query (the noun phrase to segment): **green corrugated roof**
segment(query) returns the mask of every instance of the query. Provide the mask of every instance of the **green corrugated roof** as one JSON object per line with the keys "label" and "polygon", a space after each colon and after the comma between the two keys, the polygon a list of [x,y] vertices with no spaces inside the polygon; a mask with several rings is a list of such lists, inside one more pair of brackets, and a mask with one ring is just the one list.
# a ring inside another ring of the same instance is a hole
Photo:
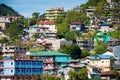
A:
{"label": "green corrugated roof", "polygon": [[47,52],[44,51],[42,52],[36,52],[29,55],[32,56],[69,56],[69,55],[55,51],[45,51]]}
{"label": "green corrugated roof", "polygon": [[39,26],[35,25],[33,25],[28,27],[32,28],[37,28]]}

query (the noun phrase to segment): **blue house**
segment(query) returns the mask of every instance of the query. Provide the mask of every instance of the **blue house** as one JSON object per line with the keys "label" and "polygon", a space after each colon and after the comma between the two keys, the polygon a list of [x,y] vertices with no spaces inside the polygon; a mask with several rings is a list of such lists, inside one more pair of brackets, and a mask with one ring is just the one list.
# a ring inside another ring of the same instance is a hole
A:
{"label": "blue house", "polygon": [[69,64],[70,62],[70,56],[69,55],[58,52],[53,51],[49,52],[51,51],[47,52],[36,52],[29,55],[30,56],[32,57],[30,58],[37,59],[35,58],[42,59],[44,63],[44,72],[47,73],[52,74],[53,73],[57,73],[60,68]]}
{"label": "blue house", "polygon": [[34,60],[28,59],[30,60],[16,59],[3,59],[5,60],[1,60],[0,63],[0,69],[1,73],[0,71],[0,77],[3,79],[10,79],[16,76],[17,74],[17,76],[24,75],[22,76],[26,75],[30,75],[28,76],[34,75],[43,74],[44,73],[43,68],[44,68],[43,61],[41,60]]}

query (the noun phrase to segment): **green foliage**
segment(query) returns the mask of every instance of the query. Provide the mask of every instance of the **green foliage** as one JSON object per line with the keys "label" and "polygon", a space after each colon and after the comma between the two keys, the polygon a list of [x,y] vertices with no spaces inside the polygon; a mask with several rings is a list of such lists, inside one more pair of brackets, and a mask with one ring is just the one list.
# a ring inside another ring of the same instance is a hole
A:
{"label": "green foliage", "polygon": [[89,51],[85,50],[82,50],[82,55],[81,53],[82,58],[86,57],[90,55]]}
{"label": "green foliage", "polygon": [[[99,2],[96,7],[95,15],[97,16],[100,15],[98,16],[103,16],[105,14],[104,11],[103,7],[104,9],[104,4],[106,3],[103,2]],[[106,12],[106,14],[107,14],[107,13]]]}
{"label": "green foliage", "polygon": [[55,19],[55,23],[57,24],[61,24],[63,22],[64,18],[65,17],[60,17],[62,16],[58,17]]}
{"label": "green foliage", "polygon": [[16,40],[19,41],[21,40],[21,36],[23,32],[23,24],[21,20],[17,20],[13,22],[7,29],[6,35],[7,33],[8,37],[9,35],[10,41],[15,42]]}
{"label": "green foliage", "polygon": [[[3,60],[5,58],[2,56],[0,56],[0,60]],[[1,55],[1,51],[0,53]]]}
{"label": "green foliage", "polygon": [[43,15],[40,15],[40,20],[43,21],[45,20],[45,14],[41,14]]}
{"label": "green foliage", "polygon": [[68,11],[66,14],[66,16],[63,22],[69,24],[71,24],[73,22],[80,22],[85,24],[89,24],[89,17],[87,17],[85,13],[76,11],[74,10],[70,10],[72,11]]}
{"label": "green foliage", "polygon": [[65,53],[70,55],[72,59],[79,59],[81,56],[81,50],[77,44],[73,44],[71,45],[62,45],[59,50],[60,52]]}
{"label": "green foliage", "polygon": [[0,39],[0,43],[8,43],[9,42],[8,38],[4,37]]}
{"label": "green foliage", "polygon": [[41,13],[35,12],[32,14],[32,18],[30,20],[30,25],[34,25],[38,22],[40,21],[40,15],[39,14]]}
{"label": "green foliage", "polygon": [[74,42],[76,42],[77,37],[81,36],[79,35],[81,34],[77,31],[68,31],[70,32],[66,32],[65,37],[65,39],[69,41],[70,40]]}
{"label": "green foliage", "polygon": [[120,24],[114,24],[113,27],[114,29],[120,31]]}
{"label": "green foliage", "polygon": [[13,15],[18,14],[17,12],[10,7],[8,7],[8,6],[4,4],[0,4],[0,15],[3,16],[7,16],[9,13],[9,15]]}
{"label": "green foliage", "polygon": [[68,74],[69,76],[69,80],[89,80],[87,76],[88,74],[87,73],[87,69],[86,68],[82,68],[79,72],[74,71],[70,71]]}
{"label": "green foliage", "polygon": [[114,71],[116,80],[119,80],[120,78],[120,72]]}
{"label": "green foliage", "polygon": [[95,50],[94,48],[96,54],[101,54],[107,51],[107,45],[105,44],[101,41],[97,41],[97,45],[95,46]]}
{"label": "green foliage", "polygon": [[111,31],[107,33],[113,38],[116,39],[120,39],[120,31],[114,30],[116,31]]}
{"label": "green foliage", "polygon": [[65,34],[65,33],[69,31],[69,28],[67,24],[65,24],[61,23],[63,24],[58,24],[57,27],[57,36],[60,38],[64,38]]}
{"label": "green foliage", "polygon": [[100,2],[107,2],[104,0],[87,0],[89,1],[85,4],[88,6],[98,6],[96,5]]}
{"label": "green foliage", "polygon": [[35,80],[59,80],[59,78],[54,75],[45,74],[43,75],[38,75],[38,78]]}

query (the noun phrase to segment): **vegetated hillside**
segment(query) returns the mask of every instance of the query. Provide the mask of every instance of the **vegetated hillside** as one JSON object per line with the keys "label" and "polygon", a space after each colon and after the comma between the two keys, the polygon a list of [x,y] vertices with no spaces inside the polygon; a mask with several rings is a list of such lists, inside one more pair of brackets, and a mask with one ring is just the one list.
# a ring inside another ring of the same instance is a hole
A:
{"label": "vegetated hillside", "polygon": [[5,16],[9,14],[9,15],[13,15],[18,14],[17,12],[10,7],[4,4],[0,4],[0,16]]}

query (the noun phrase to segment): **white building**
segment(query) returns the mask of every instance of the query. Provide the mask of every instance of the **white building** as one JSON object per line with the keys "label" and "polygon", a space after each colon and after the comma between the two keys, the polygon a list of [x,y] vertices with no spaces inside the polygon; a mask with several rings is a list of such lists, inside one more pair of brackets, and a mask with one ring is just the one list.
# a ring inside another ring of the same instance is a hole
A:
{"label": "white building", "polygon": [[26,51],[26,48],[22,47],[12,46],[3,46],[2,49],[3,56],[13,56],[18,55],[16,56],[21,56],[25,55]]}

